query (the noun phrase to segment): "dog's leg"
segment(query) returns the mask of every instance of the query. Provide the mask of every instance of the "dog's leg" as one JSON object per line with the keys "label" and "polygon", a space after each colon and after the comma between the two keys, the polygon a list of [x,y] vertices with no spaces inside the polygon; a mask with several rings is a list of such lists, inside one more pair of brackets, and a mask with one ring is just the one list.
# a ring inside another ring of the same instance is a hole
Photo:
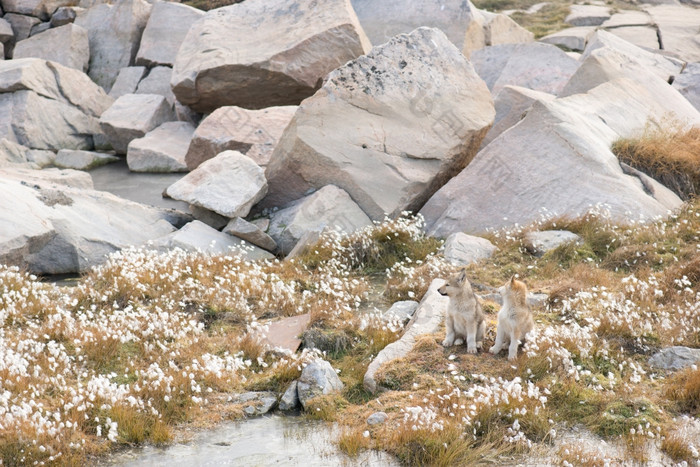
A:
{"label": "dog's leg", "polygon": [[453,323],[453,318],[448,314],[446,317],[445,326],[446,324],[446,336],[442,344],[445,347],[449,347],[453,345],[455,336],[454,328]]}
{"label": "dog's leg", "polygon": [[503,326],[499,321],[497,328],[497,332],[496,339],[494,345],[490,348],[489,352],[493,354],[497,354],[501,351],[503,347],[505,334],[504,331]]}
{"label": "dog's leg", "polygon": [[476,354],[477,352],[476,338],[477,332],[477,325],[475,321],[469,321],[466,326],[467,351],[468,353],[472,354]]}
{"label": "dog's leg", "polygon": [[516,359],[517,357],[518,348],[520,343],[520,336],[514,329],[511,335],[510,345],[509,346],[508,360],[512,361]]}
{"label": "dog's leg", "polygon": [[483,339],[485,332],[485,322],[483,319],[478,326],[477,328],[476,341],[476,347],[480,350],[483,346]]}

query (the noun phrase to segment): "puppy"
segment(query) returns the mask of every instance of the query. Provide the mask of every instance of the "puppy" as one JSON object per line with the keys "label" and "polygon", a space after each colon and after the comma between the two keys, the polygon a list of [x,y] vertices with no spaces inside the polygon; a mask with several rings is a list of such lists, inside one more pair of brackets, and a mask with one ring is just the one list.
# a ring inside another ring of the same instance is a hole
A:
{"label": "puppy", "polygon": [[466,270],[462,269],[459,273],[447,281],[438,291],[441,295],[450,297],[446,318],[446,336],[442,344],[446,347],[463,344],[466,340],[468,353],[476,353],[478,348],[481,348],[485,331],[485,319],[483,311],[466,277]]}
{"label": "puppy", "polygon": [[498,314],[497,334],[494,346],[489,351],[493,354],[499,353],[505,345],[509,343],[508,359],[512,361],[517,357],[518,346],[525,337],[528,332],[534,327],[534,323],[531,310],[527,303],[527,288],[524,282],[516,280],[514,275],[506,284],[498,289],[503,299],[503,304]]}

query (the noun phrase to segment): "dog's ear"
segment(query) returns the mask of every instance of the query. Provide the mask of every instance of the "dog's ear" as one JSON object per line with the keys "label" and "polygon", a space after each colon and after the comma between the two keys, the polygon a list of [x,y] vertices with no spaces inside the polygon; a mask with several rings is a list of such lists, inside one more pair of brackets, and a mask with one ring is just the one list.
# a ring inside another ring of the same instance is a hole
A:
{"label": "dog's ear", "polygon": [[459,284],[463,284],[465,282],[466,278],[466,269],[464,268],[462,268],[457,278],[457,280]]}
{"label": "dog's ear", "polygon": [[516,275],[514,273],[508,283],[512,286],[515,284],[516,279]]}

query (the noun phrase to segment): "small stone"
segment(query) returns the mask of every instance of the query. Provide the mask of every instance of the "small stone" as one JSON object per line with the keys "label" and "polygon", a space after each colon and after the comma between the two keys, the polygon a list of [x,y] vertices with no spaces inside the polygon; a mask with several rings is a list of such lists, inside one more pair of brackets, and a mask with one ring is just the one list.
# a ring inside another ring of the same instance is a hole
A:
{"label": "small stone", "polygon": [[377,412],[370,415],[367,419],[367,423],[370,425],[375,425],[384,423],[388,418],[388,415],[384,412]]}
{"label": "small stone", "polygon": [[54,164],[58,167],[66,169],[89,170],[113,162],[119,161],[120,158],[112,154],[80,150],[60,149],[55,159]]}
{"label": "small stone", "polygon": [[443,255],[447,261],[456,266],[466,266],[484,259],[490,258],[497,249],[490,241],[484,238],[465,234],[461,232],[457,232],[448,236],[445,242]]}
{"label": "small stone", "polygon": [[534,231],[526,233],[523,240],[525,248],[536,256],[542,256],[547,252],[556,248],[564,244],[574,242],[578,244],[582,244],[582,238],[578,235],[568,231],[560,230],[550,230],[548,231]]}

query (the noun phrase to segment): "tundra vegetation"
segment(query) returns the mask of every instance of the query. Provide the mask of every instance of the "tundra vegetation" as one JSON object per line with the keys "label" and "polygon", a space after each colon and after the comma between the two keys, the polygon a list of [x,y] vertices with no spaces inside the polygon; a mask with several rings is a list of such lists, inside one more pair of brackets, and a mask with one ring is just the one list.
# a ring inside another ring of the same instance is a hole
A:
{"label": "tundra vegetation", "polygon": [[[310,359],[325,358],[338,370],[346,388],[339,394],[317,397],[307,405],[305,416],[335,422],[342,428],[337,445],[351,456],[365,449],[385,449],[405,464],[450,465],[512,460],[538,446],[561,465],[604,465],[606,453],[578,445],[556,444],[559,435],[574,426],[621,447],[626,457],[643,463],[656,448],[675,461],[697,462],[698,450],[678,423],[679,417],[700,415],[700,368],[668,373],[650,368],[647,359],[655,350],[674,345],[700,346],[700,200],[692,197],[682,209],[665,219],[647,223],[614,224],[600,205],[581,218],[544,218],[536,224],[488,233],[499,249],[491,259],[467,267],[471,282],[497,288],[515,273],[533,290],[549,294],[545,305],[535,308],[536,327],[515,362],[485,353],[468,355],[464,346],[443,349],[441,332],[422,336],[408,355],[381,368],[376,381],[388,391],[370,395],[361,385],[366,368],[378,352],[400,336],[402,322],[385,322],[379,314],[397,299],[421,299],[432,279],[456,272],[440,255],[441,241],[424,235],[421,218],[408,215],[350,234],[327,233],[302,256],[292,260],[246,261],[236,254],[211,256],[174,250],[166,254],[142,249],[123,250],[81,278],[75,288],[60,287],[12,266],[0,266],[0,457],[4,465],[81,465],[120,446],[168,442],[186,432],[243,416],[242,408],[230,401],[232,392],[259,390],[284,391]],[[269,319],[308,313],[316,347],[292,353],[267,348],[260,336]],[[562,245],[539,258],[531,254],[522,240],[526,232],[532,230],[565,229],[581,235],[583,243]],[[498,304],[485,302],[488,327],[484,347],[493,345]],[[377,410],[389,414],[386,423],[370,426],[365,420]]]}

